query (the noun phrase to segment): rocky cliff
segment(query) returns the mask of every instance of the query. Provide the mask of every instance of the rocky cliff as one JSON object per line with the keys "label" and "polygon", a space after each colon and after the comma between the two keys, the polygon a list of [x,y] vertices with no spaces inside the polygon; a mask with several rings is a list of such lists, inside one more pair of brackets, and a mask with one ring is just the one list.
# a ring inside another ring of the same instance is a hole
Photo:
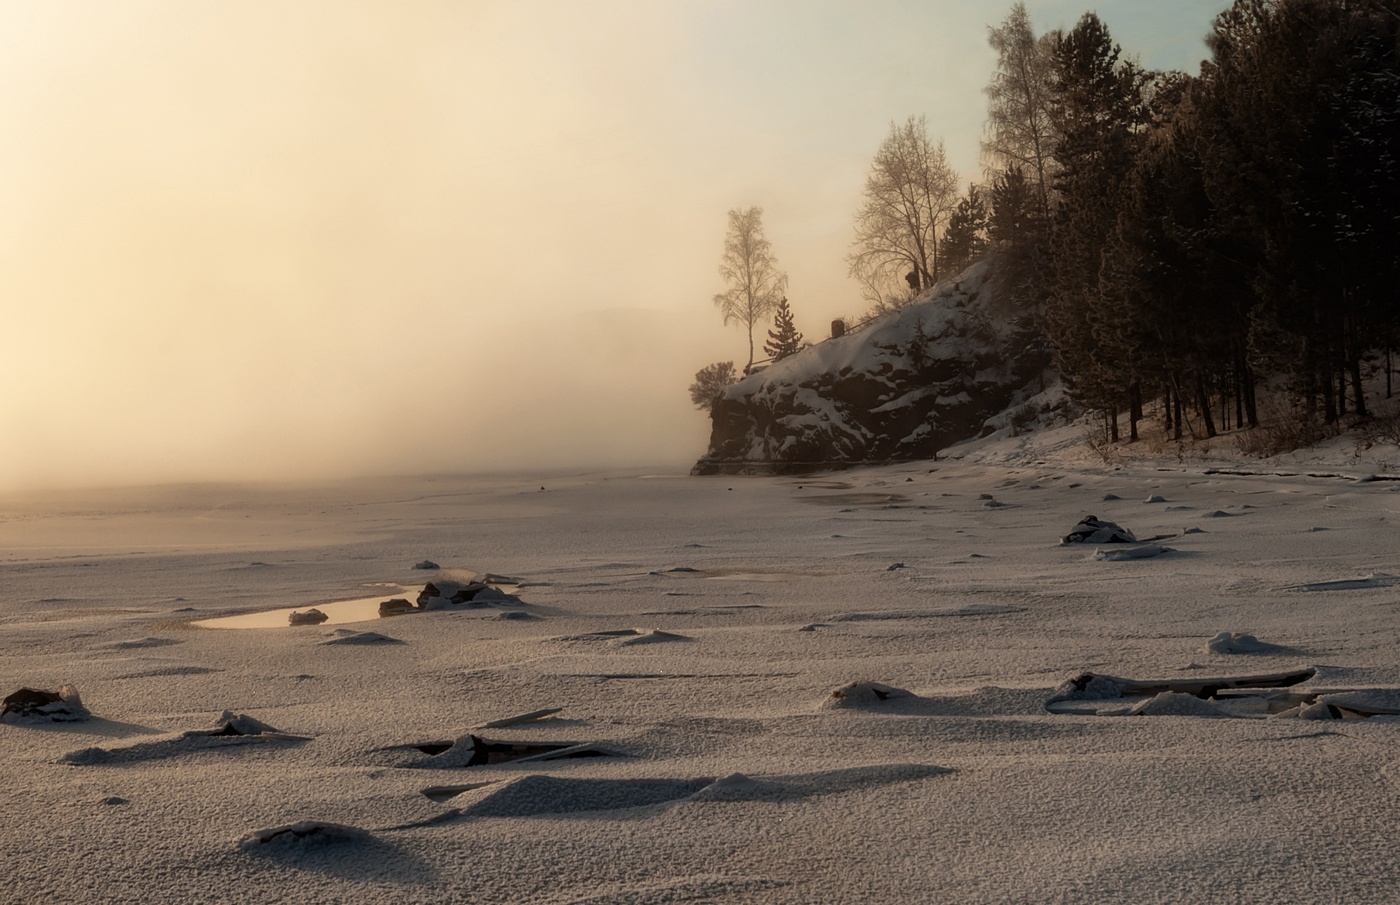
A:
{"label": "rocky cliff", "polygon": [[1051,354],[1030,313],[1013,310],[1000,286],[1000,263],[994,256],[937,285],[906,308],[883,316],[859,331],[818,343],[730,386],[710,411],[713,424],[708,453],[693,467],[694,474],[798,472],[828,467],[934,457],[938,449],[983,433],[989,419],[1040,390]]}

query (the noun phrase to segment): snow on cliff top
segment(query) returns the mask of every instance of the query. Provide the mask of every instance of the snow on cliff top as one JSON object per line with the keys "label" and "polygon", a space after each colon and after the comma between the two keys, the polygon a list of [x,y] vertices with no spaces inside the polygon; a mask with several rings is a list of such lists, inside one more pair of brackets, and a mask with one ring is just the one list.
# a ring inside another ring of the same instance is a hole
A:
{"label": "snow on cliff top", "polygon": [[[826,339],[752,374],[729,387],[725,397],[732,399],[743,398],[772,383],[799,384],[815,380],[825,373],[839,373],[844,369],[871,372],[877,370],[891,347],[907,348],[913,341],[920,325],[927,336],[933,337],[947,332],[953,320],[985,286],[991,273],[991,261],[985,260],[972,265],[957,276],[946,278],[922,294],[906,308],[880,316],[866,326],[837,338]],[[939,343],[934,355],[939,358],[971,357],[955,339]]]}

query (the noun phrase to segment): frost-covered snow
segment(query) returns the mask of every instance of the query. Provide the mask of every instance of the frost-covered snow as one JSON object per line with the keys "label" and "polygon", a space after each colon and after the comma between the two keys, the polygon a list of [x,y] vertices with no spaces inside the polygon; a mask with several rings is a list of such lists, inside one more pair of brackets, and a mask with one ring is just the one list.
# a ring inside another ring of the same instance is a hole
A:
{"label": "frost-covered snow", "polygon": [[[1395,902],[1400,873],[1393,843],[1400,784],[1400,548],[1395,542],[1400,482],[1348,480],[1381,471],[1392,451],[1314,453],[1306,466],[1137,457],[1105,464],[1073,428],[960,446],[954,459],[802,477],[693,477],[649,471],[369,481],[322,486],[153,488],[0,499],[0,691],[77,687],[91,719],[0,724],[0,839],[9,902],[445,902],[536,903]],[[519,606],[458,607],[345,625],[218,629],[192,626],[206,618],[414,593],[437,574],[413,570],[425,557],[450,569],[516,576]],[[1050,712],[1057,688],[1085,673],[1169,681],[1304,669],[1317,673],[1280,693],[1314,692],[1291,719],[1174,691],[1129,701],[1110,678]],[[1145,537],[1170,536],[1175,553],[1105,564],[1059,538],[1089,511]],[[1267,641],[1244,658],[1211,646],[1244,630]],[[478,752],[498,762],[469,767],[465,740]],[[1211,511],[1237,514],[1184,533]]]}

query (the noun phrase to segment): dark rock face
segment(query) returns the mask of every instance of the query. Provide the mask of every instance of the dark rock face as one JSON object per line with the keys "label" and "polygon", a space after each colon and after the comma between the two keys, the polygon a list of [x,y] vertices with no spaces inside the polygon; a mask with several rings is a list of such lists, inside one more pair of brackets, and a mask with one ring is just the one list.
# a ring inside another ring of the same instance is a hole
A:
{"label": "dark rock face", "polygon": [[0,722],[42,721],[46,720],[58,722],[87,720],[91,715],[83,705],[75,687],[71,685],[63,685],[58,692],[27,688],[21,688],[7,696],[0,703]]}
{"label": "dark rock face", "polygon": [[712,434],[708,451],[691,473],[791,473],[831,467],[933,457],[940,448],[981,434],[986,421],[1038,387],[1051,356],[1031,314],[998,302],[997,259],[975,263],[957,278],[942,281],[912,306],[885,316],[863,329],[810,347],[732,385],[712,408]]}

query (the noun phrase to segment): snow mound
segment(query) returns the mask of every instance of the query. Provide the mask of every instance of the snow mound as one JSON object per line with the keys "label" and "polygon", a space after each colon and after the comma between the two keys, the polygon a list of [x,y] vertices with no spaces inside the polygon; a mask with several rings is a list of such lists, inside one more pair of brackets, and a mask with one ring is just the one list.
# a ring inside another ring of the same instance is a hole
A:
{"label": "snow mound", "polygon": [[172,758],[202,751],[228,749],[268,743],[296,743],[309,741],[308,737],[284,733],[248,715],[224,711],[211,728],[145,738],[133,743],[109,747],[88,747],[65,753],[59,762],[76,765],[135,763]]}
{"label": "snow mound", "polygon": [[1135,560],[1156,557],[1168,553],[1176,552],[1173,548],[1152,544],[1146,544],[1137,546],[1111,550],[1097,549],[1091,558],[1095,560],[1112,562]]}
{"label": "snow mound", "polygon": [[807,773],[754,777],[739,773],[720,778],[691,796],[691,800],[709,802],[732,802],[753,801],[786,802],[873,787],[913,781],[954,772],[949,768],[931,765],[910,763],[897,763],[855,767]]}
{"label": "snow mound", "polygon": [[326,640],[321,641],[321,645],[379,645],[404,643],[399,639],[371,631],[359,631],[348,629],[338,629],[329,634]]}
{"label": "snow mound", "polygon": [[1366,589],[1387,587],[1400,581],[1400,576],[1377,572],[1373,572],[1366,576],[1360,578],[1315,582],[1283,587],[1284,590],[1311,592]]}
{"label": "snow mound", "polygon": [[536,774],[485,787],[478,791],[465,793],[463,797],[474,796],[474,800],[460,808],[459,813],[466,817],[514,818],[574,813],[621,810],[661,805],[688,798],[714,781],[708,777],[685,779],[597,779],[556,777]]}
{"label": "snow mound", "polygon": [[637,630],[635,635],[621,637],[614,644],[620,647],[663,643],[686,642],[693,640],[689,637],[680,634],[663,631],[659,629]]}
{"label": "snow mound", "polygon": [[1200,652],[1219,654],[1244,654],[1265,653],[1279,650],[1280,646],[1260,641],[1251,634],[1220,632],[1206,643]]}
{"label": "snow mound", "polygon": [[822,704],[827,709],[857,709],[880,705],[888,701],[908,700],[915,697],[912,693],[904,689],[876,682],[866,681],[857,681],[836,689],[829,694]]}
{"label": "snow mound", "polygon": [[351,826],[320,821],[306,821],[249,832],[239,840],[238,846],[245,850],[254,850],[264,847],[283,849],[317,847],[332,844],[369,841],[374,838],[367,831]]}

